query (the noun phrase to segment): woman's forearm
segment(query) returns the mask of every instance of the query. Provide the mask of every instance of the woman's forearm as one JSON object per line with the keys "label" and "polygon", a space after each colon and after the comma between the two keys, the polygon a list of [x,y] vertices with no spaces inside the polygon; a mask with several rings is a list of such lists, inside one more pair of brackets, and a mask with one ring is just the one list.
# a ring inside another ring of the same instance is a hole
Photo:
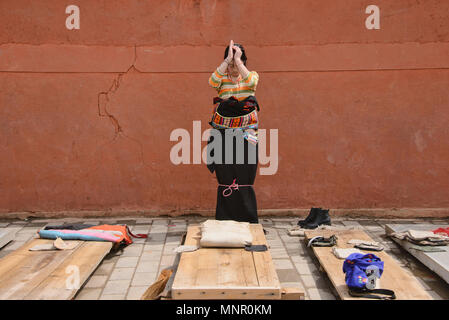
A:
{"label": "woman's forearm", "polygon": [[225,59],[220,65],[218,68],[218,71],[223,74],[225,74],[228,66],[228,63]]}
{"label": "woman's forearm", "polygon": [[246,67],[243,62],[239,59],[235,61],[237,67],[239,71],[239,72],[243,79],[247,77],[248,76],[250,72]]}

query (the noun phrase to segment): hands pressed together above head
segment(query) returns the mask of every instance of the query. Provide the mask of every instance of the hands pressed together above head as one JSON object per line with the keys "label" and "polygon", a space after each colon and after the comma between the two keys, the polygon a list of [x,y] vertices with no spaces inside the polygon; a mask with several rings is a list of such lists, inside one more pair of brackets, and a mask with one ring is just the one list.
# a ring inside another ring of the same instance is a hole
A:
{"label": "hands pressed together above head", "polygon": [[[244,50],[237,45],[234,45],[233,39],[231,40],[229,46],[226,48],[224,61],[218,66],[217,71],[218,73],[217,78],[221,78],[221,75],[227,74],[228,76],[232,75],[235,79],[239,73],[243,79],[247,78],[250,72],[245,66],[246,62],[246,55],[244,54]],[[211,84],[214,88],[218,88],[221,81],[215,79],[215,81]],[[241,59],[242,55],[244,60]]]}
{"label": "hands pressed together above head", "polygon": [[[229,64],[235,61],[236,64],[242,62],[241,60],[242,52],[240,48],[240,47],[234,45],[234,44],[233,40],[230,40],[229,48],[227,57],[226,57],[225,61]],[[235,50],[235,55],[234,53]]]}

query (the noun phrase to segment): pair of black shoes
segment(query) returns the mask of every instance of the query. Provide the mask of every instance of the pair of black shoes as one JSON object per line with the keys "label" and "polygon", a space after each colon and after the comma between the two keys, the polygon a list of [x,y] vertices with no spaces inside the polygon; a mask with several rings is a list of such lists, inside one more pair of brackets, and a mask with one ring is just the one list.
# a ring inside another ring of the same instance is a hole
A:
{"label": "pair of black shoes", "polygon": [[311,209],[308,216],[303,220],[298,221],[298,225],[305,229],[314,229],[321,225],[331,225],[331,220],[329,214],[329,209],[325,210],[321,208],[311,208]]}

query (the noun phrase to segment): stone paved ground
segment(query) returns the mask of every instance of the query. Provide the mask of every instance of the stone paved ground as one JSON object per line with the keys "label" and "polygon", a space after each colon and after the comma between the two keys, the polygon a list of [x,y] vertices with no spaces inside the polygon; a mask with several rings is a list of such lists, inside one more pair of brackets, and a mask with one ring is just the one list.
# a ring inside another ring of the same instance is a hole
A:
{"label": "stone paved ground", "polygon": [[[128,224],[133,233],[146,233],[150,236],[146,239],[137,239],[122,251],[108,254],[74,298],[91,300],[104,299],[139,299],[142,294],[156,279],[161,270],[172,265],[175,255],[173,251],[180,243],[182,234],[187,231],[187,226],[205,221],[207,217],[187,216],[178,218],[165,217],[145,218],[131,218],[121,219],[117,218],[81,219],[66,218],[62,219],[37,219],[26,221],[14,221],[0,220],[0,229],[18,229],[15,240],[0,250],[0,258],[18,248],[31,238],[36,236],[36,232],[46,225],[79,222],[91,224]],[[300,285],[305,291],[306,299],[317,300],[334,300],[337,296],[326,274],[321,271],[319,265],[310,248],[307,248],[302,237],[290,237],[286,231],[296,225],[299,218],[291,217],[261,217],[260,222],[269,233],[266,235],[270,250],[280,281],[284,287]],[[435,300],[449,299],[449,285],[395,243],[385,236],[384,225],[388,223],[416,223],[449,224],[449,219],[412,219],[402,220],[333,218],[332,225],[349,226],[356,225],[361,227],[376,241],[380,241],[385,247],[387,252],[398,261],[400,265],[413,274]]]}

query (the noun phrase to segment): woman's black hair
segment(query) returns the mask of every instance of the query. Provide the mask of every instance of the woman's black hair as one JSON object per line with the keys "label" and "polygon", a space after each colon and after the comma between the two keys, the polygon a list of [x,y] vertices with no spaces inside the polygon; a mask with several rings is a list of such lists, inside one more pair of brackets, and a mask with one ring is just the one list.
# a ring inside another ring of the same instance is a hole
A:
{"label": "woman's black hair", "polygon": [[[241,59],[245,66],[246,66],[247,58],[245,52],[245,51],[242,45],[235,43],[233,44],[241,49],[242,53]],[[224,59],[226,59],[228,55],[229,47],[229,45],[225,48]],[[235,54],[235,49],[233,49],[233,54]]]}

